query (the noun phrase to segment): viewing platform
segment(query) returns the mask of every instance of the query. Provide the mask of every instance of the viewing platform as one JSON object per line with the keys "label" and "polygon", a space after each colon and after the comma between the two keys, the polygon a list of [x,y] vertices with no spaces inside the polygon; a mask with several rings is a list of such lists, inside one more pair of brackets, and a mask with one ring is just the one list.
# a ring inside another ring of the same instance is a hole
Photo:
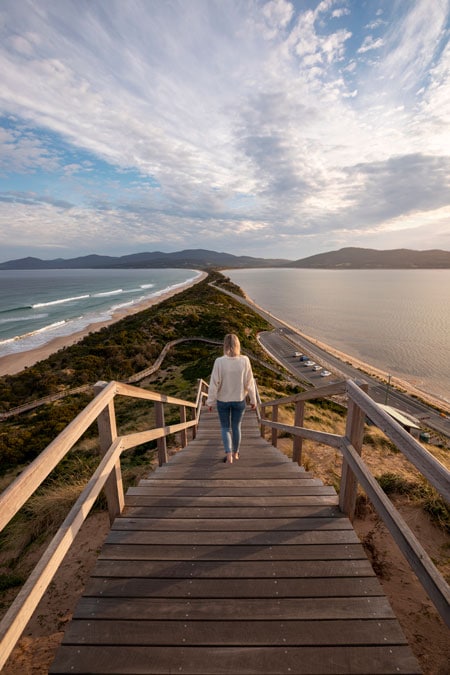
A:
{"label": "viewing platform", "polygon": [[54,675],[74,673],[158,674],[179,673],[191,675],[238,674],[415,674],[421,672],[349,519],[341,512],[334,488],[326,486],[262,438],[256,413],[248,409],[244,417],[240,460],[225,465],[217,415],[203,408],[195,438],[139,485],[127,491],[124,510],[115,520],[49,672]]}

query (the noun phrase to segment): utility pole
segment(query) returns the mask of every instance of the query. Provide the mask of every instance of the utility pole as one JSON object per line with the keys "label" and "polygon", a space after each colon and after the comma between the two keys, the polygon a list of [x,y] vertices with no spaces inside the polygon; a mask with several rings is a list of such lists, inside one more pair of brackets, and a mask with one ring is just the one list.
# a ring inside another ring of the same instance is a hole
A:
{"label": "utility pole", "polygon": [[391,381],[391,374],[388,374],[388,378],[386,387],[385,400],[385,405],[387,404],[388,400],[389,389]]}

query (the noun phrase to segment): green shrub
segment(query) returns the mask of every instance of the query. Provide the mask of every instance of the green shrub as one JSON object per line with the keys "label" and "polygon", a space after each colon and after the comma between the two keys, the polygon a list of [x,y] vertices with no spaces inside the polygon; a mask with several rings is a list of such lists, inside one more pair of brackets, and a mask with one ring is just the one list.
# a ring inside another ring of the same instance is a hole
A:
{"label": "green shrub", "polygon": [[409,481],[398,474],[390,473],[384,473],[376,478],[385,493],[389,495],[392,494],[407,495],[410,499],[422,507],[430,516],[432,521],[444,530],[450,532],[450,510],[449,506],[437,491],[424,479],[417,481]]}

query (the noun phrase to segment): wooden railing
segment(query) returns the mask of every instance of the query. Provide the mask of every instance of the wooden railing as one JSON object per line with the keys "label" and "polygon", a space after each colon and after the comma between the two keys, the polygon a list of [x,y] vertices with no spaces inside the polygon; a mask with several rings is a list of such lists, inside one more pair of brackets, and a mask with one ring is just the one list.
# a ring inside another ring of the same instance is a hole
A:
{"label": "wooden railing", "polygon": [[[0,624],[0,670],[4,664],[101,491],[105,491],[111,522],[121,512],[124,502],[120,464],[121,452],[156,439],[160,466],[167,461],[166,437],[179,432],[182,448],[186,445],[188,428],[195,435],[202,403],[209,385],[200,380],[195,401],[191,402],[149,391],[119,382],[96,383],[97,395],[91,402],[8,488],[0,497],[0,531],[4,528],[93,422],[97,421],[102,458],[96,470]],[[263,434],[266,427],[272,430],[271,438],[273,445],[277,445],[279,431],[293,435],[293,460],[301,464],[303,439],[309,439],[338,449],[343,457],[340,493],[340,507],[349,517],[353,518],[358,482],[363,488],[446,623],[450,626],[450,589],[427,554],[378,484],[361,457],[365,420],[366,416],[385,433],[446,500],[450,502],[450,472],[388,415],[353,381],[345,381],[266,403],[259,400],[257,408]],[[328,397],[335,394],[347,394],[348,400],[346,430],[344,436],[304,428],[304,404],[309,400]],[[123,436],[117,434],[114,400],[117,395],[148,400],[155,404],[155,428]],[[295,404],[294,425],[278,423],[278,411],[281,406]],[[165,425],[164,404],[180,407],[180,423]],[[192,410],[192,419],[187,420],[187,409]],[[270,420],[266,414],[270,409],[272,413]]]}
{"label": "wooden railing", "polygon": [[[446,501],[450,503],[450,472],[415,439],[373,401],[364,390],[366,386],[349,380],[314,389],[294,396],[262,403],[258,397],[258,412],[263,436],[266,428],[271,429],[271,442],[276,448],[279,431],[293,435],[293,461],[302,464],[302,440],[307,439],[330,446],[340,451],[343,457],[339,496],[339,504],[342,511],[352,519],[355,511],[358,483],[363,489],[389,530],[392,536],[446,623],[450,628],[450,588],[408,526],[379,485],[361,456],[366,418],[378,426],[403,454],[435,488]],[[305,403],[314,399],[327,398],[336,394],[348,394],[346,430],[343,436],[303,427]],[[278,414],[280,406],[295,405],[294,425],[278,423]],[[271,413],[270,419],[266,416],[270,409]]]}
{"label": "wooden railing", "polygon": [[[200,379],[195,403],[118,382],[98,383],[95,387],[97,395],[86,407],[0,496],[0,532],[5,527],[61,460],[72,448],[91,424],[97,420],[99,435],[99,443],[102,456],[99,465],[41,558],[0,623],[0,671],[6,661],[81,527],[100,492],[104,489],[111,523],[123,509],[124,501],[120,462],[121,453],[146,442],[157,440],[159,466],[167,462],[166,437],[180,432],[181,448],[187,444],[187,432],[190,428],[195,436],[206,386]],[[155,404],[155,428],[118,437],[114,404],[114,400],[117,395],[146,400]],[[166,425],[164,418],[164,404],[180,407],[180,423]],[[187,421],[187,409],[192,410],[191,419]]]}

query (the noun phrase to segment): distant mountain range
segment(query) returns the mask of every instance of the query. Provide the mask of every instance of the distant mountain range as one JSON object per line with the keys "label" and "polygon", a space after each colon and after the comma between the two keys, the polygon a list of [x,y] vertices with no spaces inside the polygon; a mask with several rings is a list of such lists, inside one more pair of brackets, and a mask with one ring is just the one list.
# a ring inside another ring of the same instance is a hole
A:
{"label": "distant mountain range", "polygon": [[105,256],[93,254],[81,257],[66,259],[61,258],[50,260],[43,260],[31,257],[0,263],[0,269],[59,269],[114,268],[188,268],[194,267],[203,269],[223,267],[277,267],[289,263],[289,260],[277,259],[264,259],[245,256],[237,256],[230,254],[200,249],[192,249],[172,253],[154,252],[137,253],[118,257]]}
{"label": "distant mountain range", "polygon": [[200,249],[186,250],[171,253],[155,252],[138,253],[117,257],[97,255],[95,254],[67,259],[60,258],[49,260],[30,257],[0,263],[0,270],[72,269],[115,268],[196,268],[204,269],[213,268],[258,268],[279,267],[302,268],[345,269],[413,269],[436,268],[445,269],[450,268],[450,251],[438,250],[419,251],[406,249],[382,250],[349,247],[335,251],[327,252],[296,260],[256,258],[249,256],[236,256],[231,254]]}
{"label": "distant mountain range", "polygon": [[379,250],[351,247],[315,255],[291,263],[288,267],[311,268],[346,269],[369,269],[386,268],[397,269],[450,268],[450,251],[438,250],[430,250],[420,251],[407,249]]}

